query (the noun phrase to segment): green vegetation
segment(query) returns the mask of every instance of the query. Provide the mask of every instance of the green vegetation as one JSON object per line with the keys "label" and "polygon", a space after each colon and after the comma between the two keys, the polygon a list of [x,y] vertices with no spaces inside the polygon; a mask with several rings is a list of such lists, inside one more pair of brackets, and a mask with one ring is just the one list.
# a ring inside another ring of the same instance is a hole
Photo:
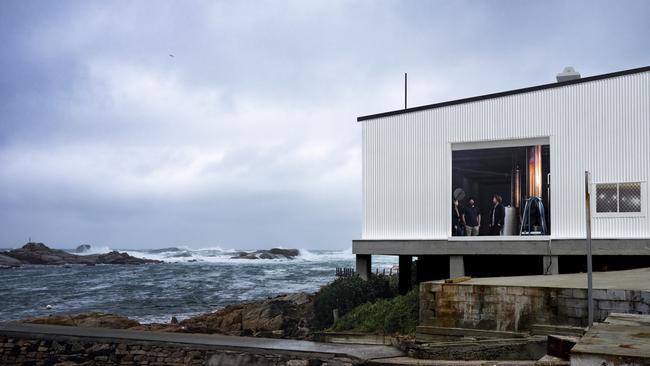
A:
{"label": "green vegetation", "polygon": [[404,334],[414,333],[418,322],[419,310],[419,295],[417,287],[405,295],[389,299],[380,299],[372,303],[366,303],[357,307],[343,316],[331,329],[335,331],[341,331],[350,330],[364,332],[370,332],[380,334],[393,334],[397,333]]}
{"label": "green vegetation", "polygon": [[397,279],[393,276],[372,276],[369,280],[365,281],[356,276],[339,278],[327,285],[323,286],[316,294],[314,300],[314,325],[315,329],[323,329],[332,326],[334,322],[333,315],[333,310],[338,309],[340,316],[344,316],[358,306],[367,303],[371,303],[378,299],[394,298],[397,294]]}

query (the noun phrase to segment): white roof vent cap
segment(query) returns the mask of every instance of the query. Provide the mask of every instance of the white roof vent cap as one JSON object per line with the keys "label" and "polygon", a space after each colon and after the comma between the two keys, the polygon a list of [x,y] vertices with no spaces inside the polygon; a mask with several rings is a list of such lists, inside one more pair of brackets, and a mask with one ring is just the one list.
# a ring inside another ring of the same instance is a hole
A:
{"label": "white roof vent cap", "polygon": [[571,80],[580,79],[581,77],[580,73],[577,72],[573,67],[569,66],[568,66],[563,69],[563,71],[556,76],[557,82],[562,82]]}

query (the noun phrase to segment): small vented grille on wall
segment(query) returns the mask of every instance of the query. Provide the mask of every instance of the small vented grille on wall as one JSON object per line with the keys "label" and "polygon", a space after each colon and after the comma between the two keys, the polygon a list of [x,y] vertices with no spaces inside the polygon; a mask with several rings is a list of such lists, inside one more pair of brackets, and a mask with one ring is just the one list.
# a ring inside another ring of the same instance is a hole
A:
{"label": "small vented grille on wall", "polygon": [[642,213],[641,201],[641,183],[635,182],[633,183],[610,183],[596,184],[596,213]]}
{"label": "small vented grille on wall", "polygon": [[641,212],[641,183],[623,183],[619,185],[619,212]]}
{"label": "small vented grille on wall", "polygon": [[618,212],[618,188],[617,184],[596,184],[596,212],[601,213]]}

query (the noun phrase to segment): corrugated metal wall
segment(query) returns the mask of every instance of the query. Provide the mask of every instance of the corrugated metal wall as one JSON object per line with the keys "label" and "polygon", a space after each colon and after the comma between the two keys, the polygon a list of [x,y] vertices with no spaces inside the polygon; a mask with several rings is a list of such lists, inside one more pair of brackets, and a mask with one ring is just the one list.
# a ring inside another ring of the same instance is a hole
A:
{"label": "corrugated metal wall", "polygon": [[[584,170],[591,170],[594,182],[647,181],[650,176],[650,71],[549,89],[363,121],[363,239],[443,239],[449,236],[451,197],[451,145],[455,143],[545,137],[550,137],[552,188],[551,198],[553,238],[577,238],[585,236],[584,189]],[[593,218],[594,238],[650,237],[649,200],[647,192],[644,198],[646,217]]]}

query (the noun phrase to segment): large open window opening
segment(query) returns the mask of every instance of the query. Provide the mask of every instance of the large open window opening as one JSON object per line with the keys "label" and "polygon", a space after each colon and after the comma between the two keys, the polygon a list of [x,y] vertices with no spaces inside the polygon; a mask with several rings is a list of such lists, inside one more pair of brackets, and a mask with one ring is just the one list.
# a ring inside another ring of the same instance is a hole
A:
{"label": "large open window opening", "polygon": [[[508,236],[531,235],[550,235],[551,229],[550,197],[551,193],[550,156],[550,146],[548,144],[510,147],[452,150],[452,201],[458,200],[458,209],[452,207],[452,235],[474,236],[501,235]],[[500,207],[495,208],[494,199],[496,195]],[[453,224],[460,222],[459,229]]]}

